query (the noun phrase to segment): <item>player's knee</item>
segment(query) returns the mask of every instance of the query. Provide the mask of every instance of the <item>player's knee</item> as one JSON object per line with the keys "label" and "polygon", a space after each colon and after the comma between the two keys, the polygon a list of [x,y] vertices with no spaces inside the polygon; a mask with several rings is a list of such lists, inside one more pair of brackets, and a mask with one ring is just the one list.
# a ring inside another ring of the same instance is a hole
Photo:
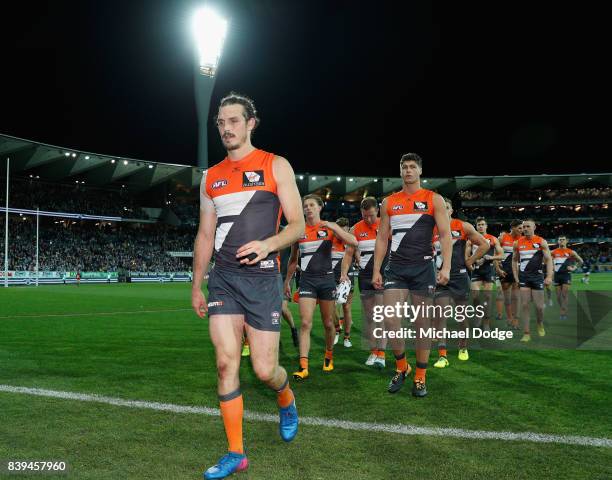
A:
{"label": "player's knee", "polygon": [[274,377],[276,366],[271,364],[271,362],[258,362],[253,364],[253,368],[257,377],[261,381],[265,383],[271,381]]}
{"label": "player's knee", "polygon": [[237,362],[232,359],[228,356],[217,356],[217,365],[218,377],[221,379],[225,379],[230,377],[236,374],[237,369]]}

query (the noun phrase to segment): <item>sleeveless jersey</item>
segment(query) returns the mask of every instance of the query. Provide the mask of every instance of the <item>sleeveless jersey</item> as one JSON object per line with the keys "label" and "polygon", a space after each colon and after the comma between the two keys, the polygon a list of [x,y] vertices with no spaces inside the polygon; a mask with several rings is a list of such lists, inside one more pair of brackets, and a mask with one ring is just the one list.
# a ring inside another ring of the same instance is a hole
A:
{"label": "sleeveless jersey", "polygon": [[[495,256],[495,246],[499,240],[496,237],[487,233],[483,235],[483,236],[489,245],[489,248],[485,254],[486,255]],[[484,271],[492,266],[493,261],[485,260],[480,266],[475,269],[476,271],[481,269]],[[471,256],[478,250],[478,246],[473,244],[471,248]]]}
{"label": "sleeveless jersey", "polygon": [[518,240],[518,246],[520,262],[519,266],[520,272],[521,272],[527,275],[542,275],[543,270],[542,269],[543,257],[542,244],[543,238],[536,235],[534,235],[529,239],[525,236],[521,236]]}
{"label": "sleeveless jersey", "polygon": [[568,248],[557,248],[553,250],[552,249],[551,254],[553,259],[554,271],[557,273],[569,273],[566,268],[574,263],[573,250]]}
{"label": "sleeveless jersey", "polygon": [[238,161],[232,161],[227,157],[221,162],[205,171],[202,181],[202,189],[213,201],[217,217],[214,251],[215,257],[215,268],[251,274],[275,274],[279,273],[277,252],[270,252],[268,256],[255,265],[241,265],[236,256],[237,249],[251,241],[257,240],[261,241],[277,234],[282,211],[277,194],[277,188],[272,166],[275,155],[261,150],[257,149]]}
{"label": "sleeveless jersey", "polygon": [[324,275],[332,273],[332,242],[335,237],[333,233],[330,229],[319,224],[312,226],[306,224],[304,235],[298,240],[300,256],[300,269],[302,274],[320,275]]}
{"label": "sleeveless jersey", "polygon": [[[452,249],[451,265],[450,274],[453,275],[465,273],[467,270],[465,263],[465,249],[467,237],[463,227],[463,221],[456,219],[451,219],[450,222]],[[436,261],[436,267],[441,270],[443,263],[443,261],[441,249],[440,238],[437,227],[435,225],[432,238]]]}
{"label": "sleeveless jersey", "polygon": [[389,260],[391,264],[410,265],[420,265],[432,261],[432,243],[433,229],[435,225],[433,200],[434,192],[426,189],[421,189],[410,196],[403,191],[390,195],[387,199],[387,212],[389,216],[391,232],[391,250]]}
{"label": "sleeveless jersey", "polygon": [[510,233],[505,233],[501,240],[501,246],[503,250],[503,256],[501,268],[505,271],[512,272],[512,264],[513,250],[514,242],[522,237],[513,237]]}
{"label": "sleeveless jersey", "polygon": [[[353,228],[353,234],[356,238],[358,243],[358,247],[360,254],[360,270],[359,274],[362,278],[364,277],[371,278],[373,274],[375,244],[380,223],[380,219],[378,218],[374,224],[370,224],[364,220],[362,220],[355,224]],[[381,265],[381,274],[384,270],[388,259],[389,249],[388,249]]]}

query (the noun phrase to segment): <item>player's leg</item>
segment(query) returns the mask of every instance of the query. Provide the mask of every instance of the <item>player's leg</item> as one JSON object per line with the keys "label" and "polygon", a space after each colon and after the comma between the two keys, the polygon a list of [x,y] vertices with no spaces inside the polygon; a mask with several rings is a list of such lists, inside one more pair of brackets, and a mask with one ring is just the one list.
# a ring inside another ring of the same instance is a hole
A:
{"label": "player's leg", "polygon": [[[434,300],[434,305],[439,308],[435,309],[432,321],[433,328],[437,331],[441,331],[447,329],[447,319],[443,314],[444,310],[450,303],[450,297],[446,295],[441,296],[437,295]],[[435,368],[444,368],[450,365],[449,364],[447,350],[447,343],[446,339],[439,339],[437,347],[438,353],[438,358],[434,365]]]}
{"label": "player's leg", "polygon": [[278,352],[280,331],[268,331],[255,328],[247,324],[247,333],[251,341],[251,360],[254,372],[260,380],[277,393],[277,402],[279,409],[280,419],[279,432],[283,440],[287,442],[293,440],[297,433],[298,421],[294,395],[289,385],[289,379],[286,371],[278,362]]}
{"label": "player's leg", "polygon": [[333,371],[333,350],[335,342],[335,331],[334,320],[335,304],[334,300],[327,300],[319,299],[319,306],[325,334],[325,354],[323,368],[324,371]]}
{"label": "player's leg", "polygon": [[[376,338],[372,332],[375,342],[376,354],[376,358],[374,361],[374,366],[379,369],[384,369],[386,365],[386,354],[387,340],[386,336],[382,336],[382,338]],[[375,293],[374,308],[381,310],[384,306],[384,292],[380,290],[376,290]],[[373,325],[373,329],[377,328],[377,327],[381,325]]]}
{"label": "player's leg", "polygon": [[294,321],[293,316],[288,304],[288,299],[283,298],[282,305],[282,314],[283,318],[289,326],[291,330],[292,342],[297,349],[299,346],[299,338],[297,329]]}
{"label": "player's leg", "polygon": [[548,285],[547,285],[543,288],[545,288],[546,301],[545,306],[546,304],[549,306],[553,306],[552,295],[552,286]]}
{"label": "player's leg", "polygon": [[482,322],[484,330],[490,330],[491,326],[491,304],[493,292],[493,282],[483,282],[483,290],[481,291],[482,299],[481,304],[484,310],[483,315]]}
{"label": "player's leg", "polygon": [[545,336],[545,331],[543,323],[543,317],[545,301],[545,296],[544,289],[537,288],[539,289],[532,288],[531,293],[532,299],[535,307],[536,313],[537,331],[539,336]]}
{"label": "player's leg", "polygon": [[422,306],[421,313],[417,315],[414,325],[417,331],[415,344],[416,358],[416,366],[412,394],[416,397],[423,397],[427,395],[426,382],[426,374],[430,352],[431,344],[431,337],[422,334],[431,327],[431,316],[429,306],[433,305],[433,299],[431,295],[421,290],[411,292],[412,303],[415,307]]}
{"label": "player's leg", "polygon": [[[478,278],[480,277],[474,277],[474,280],[471,281],[471,285],[472,301],[473,305],[475,308],[482,304],[483,299],[481,297],[481,290],[483,286],[483,281]],[[480,320],[483,321],[482,317]],[[478,326],[480,325],[475,325]]]}
{"label": "player's leg", "polygon": [[363,335],[367,343],[367,348],[369,349],[370,353],[366,360],[365,364],[372,367],[377,357],[377,342],[373,335],[375,323],[373,319],[374,309],[376,302],[376,295],[374,290],[367,290],[363,289],[360,294],[362,309]]}
{"label": "player's leg", "polygon": [[[403,338],[390,338],[388,344],[395,358],[395,372],[389,383],[388,389],[389,393],[397,393],[402,387],[406,377],[410,374],[411,368],[406,359],[405,346],[405,342]],[[409,292],[408,289],[384,289],[383,302],[384,306],[389,306],[404,305],[407,301]],[[401,317],[393,315],[384,317],[384,330],[387,332],[391,331],[398,332],[402,329]]]}
{"label": "player's leg", "polygon": [[522,296],[521,295],[519,286],[513,283],[511,293],[511,303],[513,323],[513,328],[519,329],[519,316],[521,309]]}
{"label": "player's leg", "polygon": [[351,330],[352,326],[352,311],[353,291],[351,291],[347,299],[346,303],[342,305],[343,312],[344,318],[344,346],[348,348],[352,346],[350,339]]}
{"label": "player's leg", "polygon": [[310,346],[310,336],[312,328],[312,323],[314,311],[316,307],[316,298],[312,298],[300,296],[299,301],[299,305],[301,322],[299,339],[300,365],[298,370],[293,375],[295,379],[302,380],[308,377],[308,361]]}
{"label": "player's leg", "polygon": [[521,317],[523,322],[523,328],[524,334],[520,341],[527,342],[531,340],[530,331],[530,309],[532,297],[532,288],[520,286]]}
{"label": "player's leg", "polygon": [[567,318],[568,309],[569,293],[570,283],[564,283],[557,286],[557,291],[560,308],[560,313],[563,317],[563,320]]}
{"label": "player's leg", "polygon": [[512,305],[512,284],[507,282],[502,282],[502,292],[506,313],[507,321],[507,326],[515,328],[515,320],[513,316]]}
{"label": "player's leg", "polygon": [[[210,315],[209,320],[209,330],[211,339],[215,349],[218,383],[217,389],[222,417],[228,442],[228,453],[236,463],[239,470],[247,469],[248,464],[244,452],[242,428],[243,414],[243,401],[239,381],[240,355],[244,324],[244,315]],[[207,470],[208,476],[212,475],[220,469],[221,465],[216,465]]]}

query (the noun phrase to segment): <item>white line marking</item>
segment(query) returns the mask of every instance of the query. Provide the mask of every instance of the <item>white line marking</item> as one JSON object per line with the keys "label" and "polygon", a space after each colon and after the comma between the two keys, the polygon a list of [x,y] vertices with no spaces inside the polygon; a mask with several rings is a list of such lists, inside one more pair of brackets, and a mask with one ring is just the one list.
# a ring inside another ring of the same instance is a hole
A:
{"label": "white line marking", "polygon": [[[332,427],[355,431],[375,431],[405,435],[419,435],[477,439],[481,440],[486,439],[508,441],[520,441],[602,447],[612,448],[612,439],[567,435],[553,435],[530,432],[513,432],[469,430],[453,428],[422,427],[400,424],[385,424],[348,421],[316,417],[300,417],[301,425]],[[0,392],[23,394],[72,400],[101,403],[117,406],[184,413],[200,414],[210,416],[219,416],[220,412],[216,408],[189,406],[143,401],[128,400],[97,395],[4,385],[0,385]],[[245,411],[244,418],[249,420],[274,423],[278,423],[278,416],[269,414]]]}
{"label": "white line marking", "polygon": [[155,313],[176,312],[189,311],[193,309],[189,308],[183,308],[181,309],[173,309],[151,310],[122,311],[112,312],[101,312],[97,313],[93,312],[85,313],[49,314],[23,315],[18,315],[0,316],[0,319],[36,318],[57,317],[75,317],[98,316],[103,316],[127,314]]}

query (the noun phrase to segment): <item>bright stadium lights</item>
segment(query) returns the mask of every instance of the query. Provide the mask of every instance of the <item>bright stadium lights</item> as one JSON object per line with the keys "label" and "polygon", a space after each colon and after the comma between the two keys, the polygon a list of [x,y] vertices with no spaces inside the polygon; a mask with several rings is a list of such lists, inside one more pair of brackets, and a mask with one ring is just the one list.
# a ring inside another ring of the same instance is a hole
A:
{"label": "bright stadium lights", "polygon": [[70,156],[70,153],[69,152],[65,152],[65,156],[68,157]]}
{"label": "bright stadium lights", "polygon": [[303,175],[300,175],[299,178],[301,180],[305,179],[304,178]]}
{"label": "bright stadium lights", "polygon": [[378,183],[378,179],[374,179],[375,184],[377,181]]}
{"label": "bright stadium lights", "polygon": [[148,166],[149,169],[152,169],[153,167],[152,163],[151,165],[150,163]]}
{"label": "bright stadium lights", "polygon": [[72,157],[75,158],[77,156],[76,153],[72,153]]}
{"label": "bright stadium lights", "polygon": [[353,178],[349,178],[349,182],[353,182],[355,180]]}
{"label": "bright stadium lights", "polygon": [[338,182],[341,181],[341,177],[336,177],[336,179]]}
{"label": "bright stadium lights", "polygon": [[85,157],[86,160],[89,160],[90,158],[87,154]]}
{"label": "bright stadium lights", "polygon": [[312,179],[314,181],[316,181],[316,176],[313,176]]}
{"label": "bright stadium lights", "polygon": [[200,73],[211,78],[215,76],[222,51],[227,29],[228,22],[211,9],[205,7],[196,11],[193,18],[192,26],[198,52]]}
{"label": "bright stadium lights", "polygon": [[126,167],[128,165],[128,161],[126,160],[124,160],[123,163]]}

